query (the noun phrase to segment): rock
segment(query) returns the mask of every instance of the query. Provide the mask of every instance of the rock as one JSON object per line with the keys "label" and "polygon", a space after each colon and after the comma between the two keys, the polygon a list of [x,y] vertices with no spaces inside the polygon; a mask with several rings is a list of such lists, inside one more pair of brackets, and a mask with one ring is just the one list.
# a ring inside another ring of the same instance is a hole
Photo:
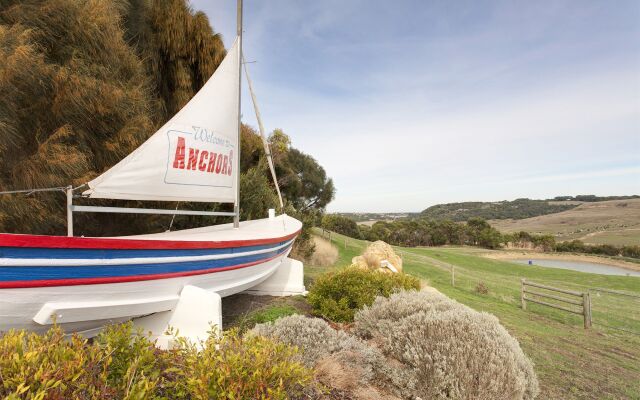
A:
{"label": "rock", "polygon": [[402,259],[394,251],[390,245],[382,241],[376,241],[367,247],[367,248],[361,256],[357,256],[352,259],[352,264],[364,269],[375,270],[379,270],[385,272],[393,272],[388,268],[383,266],[381,261],[387,260],[398,272],[402,272]]}

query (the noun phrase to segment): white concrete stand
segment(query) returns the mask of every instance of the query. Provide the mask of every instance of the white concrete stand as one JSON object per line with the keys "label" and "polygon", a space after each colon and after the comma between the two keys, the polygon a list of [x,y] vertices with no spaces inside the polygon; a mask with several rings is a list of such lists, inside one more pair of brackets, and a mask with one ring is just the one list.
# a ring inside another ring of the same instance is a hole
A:
{"label": "white concrete stand", "polygon": [[142,328],[145,334],[151,333],[151,339],[157,339],[157,347],[164,349],[172,348],[174,343],[174,337],[166,334],[168,328],[172,327],[179,337],[184,337],[194,344],[199,345],[203,341],[207,339],[213,325],[222,330],[221,298],[219,294],[193,286],[186,286],[182,289],[177,305],[173,310],[157,313],[133,320],[135,326]]}
{"label": "white concrete stand", "polygon": [[271,276],[261,283],[245,291],[245,293],[256,295],[285,296],[302,295],[306,295],[307,292],[304,285],[304,272],[302,262],[288,258],[286,258]]}

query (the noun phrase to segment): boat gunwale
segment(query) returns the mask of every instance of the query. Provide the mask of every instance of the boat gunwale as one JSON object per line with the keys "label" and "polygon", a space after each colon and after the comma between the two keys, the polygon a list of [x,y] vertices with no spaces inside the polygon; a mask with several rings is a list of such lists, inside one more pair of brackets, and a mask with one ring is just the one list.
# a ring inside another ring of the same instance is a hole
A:
{"label": "boat gunwale", "polygon": [[284,236],[256,239],[244,239],[213,241],[139,239],[113,238],[95,238],[56,236],[44,235],[14,234],[0,233],[0,248],[5,247],[48,248],[87,249],[167,249],[209,249],[235,247],[243,247],[277,243],[289,240],[298,236],[301,228],[292,233]]}

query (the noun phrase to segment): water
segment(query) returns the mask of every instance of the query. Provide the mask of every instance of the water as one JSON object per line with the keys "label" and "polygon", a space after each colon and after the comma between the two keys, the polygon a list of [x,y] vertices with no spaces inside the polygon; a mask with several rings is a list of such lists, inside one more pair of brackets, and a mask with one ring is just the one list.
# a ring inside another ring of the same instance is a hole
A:
{"label": "water", "polygon": [[589,262],[579,261],[572,261],[549,259],[516,259],[515,262],[522,264],[529,264],[529,260],[533,261],[533,265],[547,267],[573,270],[583,272],[608,275],[635,276],[640,277],[640,271],[636,271],[615,266]]}

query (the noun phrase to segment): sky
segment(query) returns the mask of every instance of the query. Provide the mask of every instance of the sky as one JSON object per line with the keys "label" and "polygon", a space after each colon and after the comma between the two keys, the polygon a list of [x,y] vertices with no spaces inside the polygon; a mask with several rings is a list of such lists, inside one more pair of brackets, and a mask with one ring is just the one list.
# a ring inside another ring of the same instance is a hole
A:
{"label": "sky", "polygon": [[[435,204],[464,201],[493,201],[584,194],[609,195],[640,194],[640,2],[623,0],[612,2],[582,0],[569,1],[331,0],[245,0],[243,47],[251,75],[266,130],[280,128],[291,137],[293,146],[315,157],[334,181],[337,195],[327,210],[334,212],[416,212]],[[227,47],[234,43],[236,28],[236,4],[228,0],[192,0],[192,8],[206,12],[215,31],[220,32]],[[247,91],[243,95],[243,122],[257,126]]]}

